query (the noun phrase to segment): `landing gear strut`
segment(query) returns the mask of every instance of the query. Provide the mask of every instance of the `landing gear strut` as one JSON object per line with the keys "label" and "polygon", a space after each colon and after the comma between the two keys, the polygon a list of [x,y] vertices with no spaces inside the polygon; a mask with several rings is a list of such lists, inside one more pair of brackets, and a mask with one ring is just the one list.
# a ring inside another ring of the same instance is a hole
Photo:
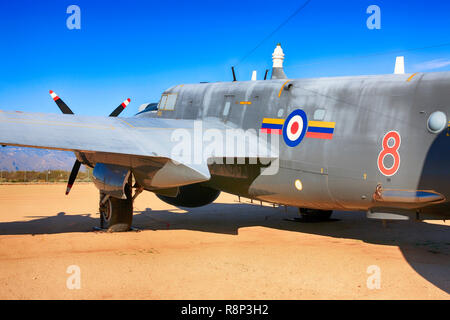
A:
{"label": "landing gear strut", "polygon": [[132,190],[131,185],[127,183],[125,186],[125,191],[126,199],[121,199],[115,198],[100,192],[100,207],[99,209],[101,217],[100,218],[100,224],[102,229],[106,228],[108,232],[121,232],[130,230],[132,221],[133,213],[133,203]]}

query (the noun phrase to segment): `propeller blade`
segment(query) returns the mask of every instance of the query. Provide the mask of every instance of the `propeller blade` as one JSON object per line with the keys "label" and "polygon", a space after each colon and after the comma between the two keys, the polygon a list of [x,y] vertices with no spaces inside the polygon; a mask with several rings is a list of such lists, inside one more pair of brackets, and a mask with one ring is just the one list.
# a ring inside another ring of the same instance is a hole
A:
{"label": "propeller blade", "polygon": [[117,117],[126,107],[130,102],[131,101],[129,97],[128,99],[121,103],[109,116],[110,117]]}
{"label": "propeller blade", "polygon": [[[58,106],[63,114],[74,114],[70,108],[65,104],[63,100],[59,98],[59,97],[54,91],[50,90],[49,92],[52,98]],[[69,177],[68,183],[66,191],[66,195],[68,195],[72,187],[77,175],[80,168],[81,163],[77,160],[76,160],[72,169],[71,173]]]}
{"label": "propeller blade", "polygon": [[69,178],[66,191],[66,195],[68,195],[74,183],[77,176],[78,172],[80,168],[81,162],[77,160],[76,160],[73,167],[70,175]]}
{"label": "propeller blade", "polygon": [[[73,166],[68,182],[66,192],[65,194],[68,195],[75,181],[81,165],[80,161],[76,160]],[[49,92],[52,98],[61,110],[63,114],[74,114],[72,111],[64,102],[54,91],[50,90]],[[131,100],[128,98],[115,109],[109,116],[112,117],[116,117],[124,110]]]}
{"label": "propeller blade", "polygon": [[70,108],[65,104],[63,100],[59,98],[59,97],[56,93],[51,90],[49,92],[51,96],[62,112],[64,114],[74,114]]}

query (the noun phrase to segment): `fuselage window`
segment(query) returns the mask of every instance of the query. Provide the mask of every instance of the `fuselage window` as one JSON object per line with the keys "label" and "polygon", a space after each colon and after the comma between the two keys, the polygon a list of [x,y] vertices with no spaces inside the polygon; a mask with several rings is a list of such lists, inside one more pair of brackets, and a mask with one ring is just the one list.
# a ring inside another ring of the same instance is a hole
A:
{"label": "fuselage window", "polygon": [[317,121],[321,121],[324,120],[326,112],[326,110],[324,109],[318,109],[314,111],[313,119]]}
{"label": "fuselage window", "polygon": [[228,100],[225,104],[223,112],[223,116],[226,116],[224,117],[228,116],[229,110],[230,110],[231,102],[229,101]]}

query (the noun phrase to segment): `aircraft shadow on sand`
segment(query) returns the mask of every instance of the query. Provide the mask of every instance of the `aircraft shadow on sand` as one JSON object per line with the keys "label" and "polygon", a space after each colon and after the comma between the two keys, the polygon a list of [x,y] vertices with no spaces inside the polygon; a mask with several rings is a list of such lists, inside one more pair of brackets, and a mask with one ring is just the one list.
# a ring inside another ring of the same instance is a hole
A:
{"label": "aircraft shadow on sand", "polygon": [[[275,208],[242,202],[233,204],[216,203],[198,208],[189,208],[162,210],[153,210],[149,208],[134,211],[133,226],[141,230],[187,230],[237,235],[240,228],[259,226],[287,231],[313,234],[330,237],[361,240],[367,243],[376,244],[398,246],[406,260],[414,270],[427,280],[445,292],[450,293],[450,247],[449,226],[410,221],[389,222],[385,228],[380,221],[367,220],[364,212],[334,212],[332,221],[312,223],[302,223],[287,221],[297,216],[296,208],[288,208],[286,213],[283,207]],[[97,213],[87,213],[76,215],[67,215],[63,212],[59,212],[55,216],[33,217],[28,221],[0,222],[0,235],[37,234],[50,234],[76,232],[92,232],[92,228],[99,225],[99,217]]]}

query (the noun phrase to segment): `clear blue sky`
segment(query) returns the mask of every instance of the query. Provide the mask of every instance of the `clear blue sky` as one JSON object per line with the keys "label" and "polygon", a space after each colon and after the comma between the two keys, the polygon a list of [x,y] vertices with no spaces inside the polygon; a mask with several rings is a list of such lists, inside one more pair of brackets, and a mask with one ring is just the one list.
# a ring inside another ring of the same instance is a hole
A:
{"label": "clear blue sky", "polygon": [[[174,84],[231,80],[230,66],[235,64],[297,9],[304,1],[231,0],[187,1],[86,1],[82,0],[32,1],[17,0],[0,2],[0,109],[47,112],[59,112],[47,93],[49,89],[56,91],[77,114],[106,115],[126,98],[131,97],[132,103],[122,115],[131,117],[141,103],[158,101],[161,91]],[[312,0],[308,6],[237,67],[238,80],[250,80],[251,70],[257,69],[261,78],[265,69],[271,67],[271,54],[277,42],[281,42],[286,55],[285,72],[291,78],[393,73],[395,54],[360,57],[365,55],[421,47],[450,42],[450,2],[441,0],[409,1],[350,0],[342,1]],[[450,46],[437,48],[405,52],[406,72],[450,70]],[[75,4],[81,8],[81,30],[70,30],[66,28],[67,6]],[[381,30],[368,30],[366,9],[371,3],[381,7]]]}

